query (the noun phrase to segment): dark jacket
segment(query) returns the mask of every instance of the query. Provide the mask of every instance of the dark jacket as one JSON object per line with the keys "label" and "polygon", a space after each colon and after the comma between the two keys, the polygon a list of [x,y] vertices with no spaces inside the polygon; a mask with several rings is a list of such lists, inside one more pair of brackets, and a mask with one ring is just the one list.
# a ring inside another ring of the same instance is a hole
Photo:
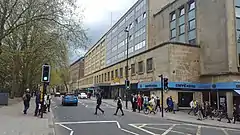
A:
{"label": "dark jacket", "polygon": [[40,96],[41,96],[39,92],[35,94],[37,95],[36,96],[35,103],[38,104],[40,103]]}

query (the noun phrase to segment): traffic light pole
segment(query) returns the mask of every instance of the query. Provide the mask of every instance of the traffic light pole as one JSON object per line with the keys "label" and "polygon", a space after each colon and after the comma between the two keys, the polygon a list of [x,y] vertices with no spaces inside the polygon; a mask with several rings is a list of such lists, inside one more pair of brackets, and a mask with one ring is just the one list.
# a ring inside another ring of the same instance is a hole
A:
{"label": "traffic light pole", "polygon": [[[126,57],[127,57],[126,60],[127,58],[126,63],[126,81],[124,82],[127,82],[128,80],[128,68],[129,70],[128,65],[128,55],[129,41],[129,32],[126,28],[125,31],[127,34],[127,41],[126,50],[127,50],[126,54],[127,52]],[[126,84],[125,83],[126,89],[126,109],[128,109],[128,93],[129,89],[128,89]],[[130,83],[129,81],[129,85],[131,86]]]}
{"label": "traffic light pole", "polygon": [[163,103],[163,96],[164,86],[163,79],[164,79],[162,74],[159,76],[161,80],[160,79],[161,85],[161,103],[162,113],[162,117],[164,117],[164,113],[162,112],[164,112]]}
{"label": "traffic light pole", "polygon": [[43,95],[41,105],[41,118],[43,118],[44,108],[44,104],[45,98],[44,100],[47,88],[47,83],[45,81],[43,84]]}

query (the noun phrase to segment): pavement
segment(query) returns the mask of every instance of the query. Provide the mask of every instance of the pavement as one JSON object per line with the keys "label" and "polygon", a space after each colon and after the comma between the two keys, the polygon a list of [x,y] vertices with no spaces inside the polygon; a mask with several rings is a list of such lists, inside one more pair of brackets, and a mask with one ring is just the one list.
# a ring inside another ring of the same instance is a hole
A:
{"label": "pavement", "polygon": [[52,117],[53,117],[52,113],[50,113],[44,114],[44,118],[34,117],[35,101],[35,99],[33,98],[30,103],[30,107],[27,114],[25,116],[23,113],[23,104],[21,100],[16,100],[19,102],[13,102],[13,104],[9,104],[8,106],[4,106],[0,108],[0,134],[3,135],[54,135],[53,121]]}
{"label": "pavement", "polygon": [[240,129],[233,129],[221,127],[203,125],[201,124],[192,124],[183,122],[179,122],[161,118],[159,114],[154,115],[152,114],[145,115],[145,114],[134,112],[124,109],[125,116],[121,116],[120,111],[117,116],[112,115],[115,113],[116,107],[107,102],[104,99],[101,108],[105,111],[103,115],[100,111],[97,115],[94,115],[95,110],[96,102],[95,100],[87,100],[80,99],[78,106],[61,106],[61,98],[53,98],[54,104],[52,108],[54,115],[54,123],[55,131],[56,135],[180,135],[215,135],[240,135]]}

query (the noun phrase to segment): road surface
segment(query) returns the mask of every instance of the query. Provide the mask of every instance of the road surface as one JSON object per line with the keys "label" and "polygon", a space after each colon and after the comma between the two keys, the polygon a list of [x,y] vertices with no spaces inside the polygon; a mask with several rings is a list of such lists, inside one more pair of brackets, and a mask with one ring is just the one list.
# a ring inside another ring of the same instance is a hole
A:
{"label": "road surface", "polygon": [[114,116],[115,108],[104,103],[100,106],[106,112],[103,114],[99,111],[97,115],[94,115],[96,103],[96,101],[90,100],[79,100],[78,106],[61,106],[61,98],[54,98],[52,109],[54,114],[55,124],[55,129],[56,135],[240,135],[240,130],[227,129],[207,126],[182,123],[179,123],[162,119],[158,113],[159,118],[150,117],[154,114],[147,115],[129,111],[124,111],[125,115],[122,117],[120,111],[117,116]]}

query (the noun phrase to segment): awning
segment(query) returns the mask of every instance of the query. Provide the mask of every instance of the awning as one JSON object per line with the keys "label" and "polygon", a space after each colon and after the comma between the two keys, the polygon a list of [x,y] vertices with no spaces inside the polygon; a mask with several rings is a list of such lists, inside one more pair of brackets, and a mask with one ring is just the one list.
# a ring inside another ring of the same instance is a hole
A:
{"label": "awning", "polygon": [[240,90],[234,90],[234,91],[240,95]]}

